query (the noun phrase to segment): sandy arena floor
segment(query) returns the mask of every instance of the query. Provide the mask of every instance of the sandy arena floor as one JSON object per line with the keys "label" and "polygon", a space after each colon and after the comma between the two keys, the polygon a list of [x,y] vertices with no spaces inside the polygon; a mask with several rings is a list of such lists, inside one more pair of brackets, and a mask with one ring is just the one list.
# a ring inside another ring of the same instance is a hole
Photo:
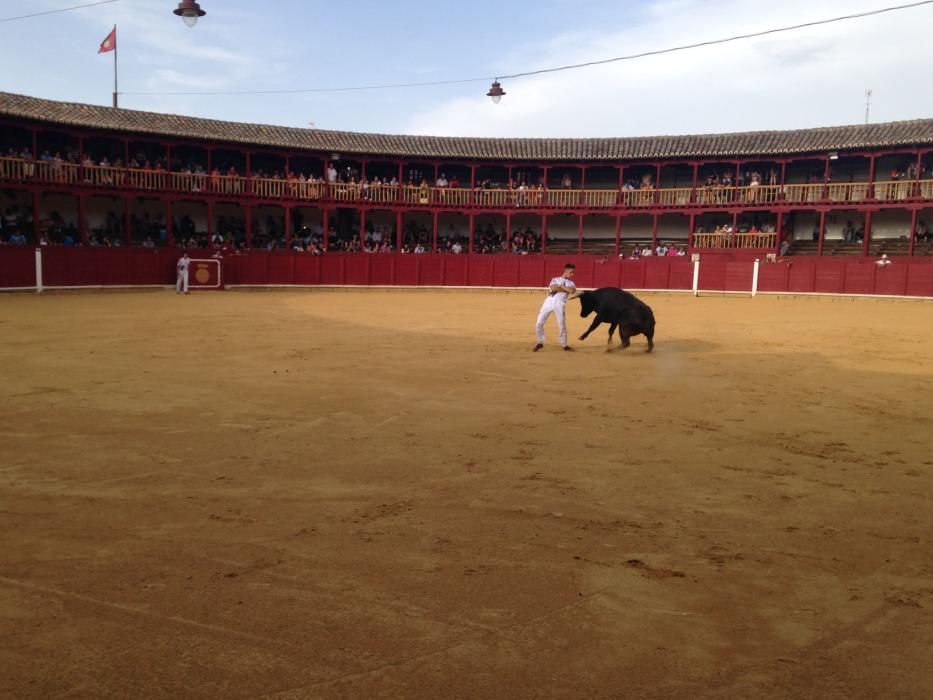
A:
{"label": "sandy arena floor", "polygon": [[[647,356],[640,336],[626,352],[605,353],[605,329],[596,332],[576,353],[530,352],[540,294],[416,292],[210,293],[184,298],[168,292],[0,297],[0,697],[19,698],[866,698],[930,699],[933,688],[933,304],[866,300],[646,297],[658,317],[656,352]],[[571,301],[573,337],[586,327]]]}

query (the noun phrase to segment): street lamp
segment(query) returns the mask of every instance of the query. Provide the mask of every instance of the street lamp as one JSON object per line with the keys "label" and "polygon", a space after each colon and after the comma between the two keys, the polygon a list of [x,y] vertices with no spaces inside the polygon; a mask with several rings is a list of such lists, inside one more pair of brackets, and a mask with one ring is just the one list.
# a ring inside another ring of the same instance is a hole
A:
{"label": "street lamp", "polygon": [[198,19],[207,13],[200,8],[199,3],[194,0],[182,0],[179,4],[177,9],[173,10],[173,14],[182,17],[183,21],[189,28],[193,28],[197,23]]}
{"label": "street lamp", "polygon": [[506,93],[502,88],[498,80],[495,80],[486,96],[490,97],[492,99],[493,103],[498,104],[502,98]]}

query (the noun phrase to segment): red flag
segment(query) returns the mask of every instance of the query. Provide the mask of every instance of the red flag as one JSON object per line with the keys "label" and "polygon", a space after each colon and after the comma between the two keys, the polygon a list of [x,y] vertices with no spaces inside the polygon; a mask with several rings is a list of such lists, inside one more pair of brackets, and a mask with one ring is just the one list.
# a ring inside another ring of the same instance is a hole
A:
{"label": "red flag", "polygon": [[98,53],[104,53],[116,50],[117,41],[116,28],[115,26],[114,28],[101,43]]}

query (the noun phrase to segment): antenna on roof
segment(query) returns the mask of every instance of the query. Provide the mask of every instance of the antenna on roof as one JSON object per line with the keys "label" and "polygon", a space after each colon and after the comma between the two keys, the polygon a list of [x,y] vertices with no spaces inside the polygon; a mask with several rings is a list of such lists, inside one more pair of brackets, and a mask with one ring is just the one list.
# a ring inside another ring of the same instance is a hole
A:
{"label": "antenna on roof", "polygon": [[865,124],[867,125],[869,123],[870,105],[871,107],[872,90],[868,89],[865,93],[866,102],[865,111]]}

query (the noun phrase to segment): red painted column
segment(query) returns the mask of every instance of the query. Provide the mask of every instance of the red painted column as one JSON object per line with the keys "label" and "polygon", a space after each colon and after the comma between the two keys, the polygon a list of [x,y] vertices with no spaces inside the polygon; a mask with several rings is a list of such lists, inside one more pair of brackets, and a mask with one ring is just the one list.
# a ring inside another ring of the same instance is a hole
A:
{"label": "red painted column", "polygon": [[733,218],[732,233],[730,236],[730,242],[734,242],[736,240],[738,227],[738,210],[733,212]]}
{"label": "red painted column", "polygon": [[583,215],[578,213],[578,240],[577,253],[578,255],[582,254],[583,250]]}
{"label": "red painted column", "polygon": [[[690,203],[696,204],[697,200],[697,192],[699,172],[699,163],[695,162],[693,165],[693,169],[691,190]],[[693,226],[691,223],[691,230],[690,234],[692,238]]]}
{"label": "red painted column", "polygon": [[287,250],[290,250],[292,237],[292,206],[285,206],[284,209],[285,235],[285,245]]}
{"label": "red painted column", "polygon": [[403,200],[403,189],[405,185],[403,178],[404,174],[404,165],[402,161],[399,161],[398,166],[398,186],[395,191],[394,196],[395,201],[402,202]]}
{"label": "red painted column", "polygon": [[38,245],[40,230],[40,221],[41,217],[40,208],[40,199],[38,191],[34,190],[32,194],[33,222],[33,244]]}
{"label": "red painted column", "polygon": [[[695,225],[696,215],[694,212],[689,215],[688,234],[688,250],[693,248],[694,244]],[[695,177],[694,180],[695,183]]]}
{"label": "red painted column", "polygon": [[433,245],[432,252],[437,253],[438,233],[438,212],[435,210],[432,215],[433,223]]}
{"label": "red painted column", "polygon": [[825,210],[820,212],[819,229],[818,245],[817,252],[817,256],[822,256],[823,252],[825,236],[825,224],[826,214]]}
{"label": "red painted column", "polygon": [[[578,198],[578,205],[583,207],[584,201],[584,195],[583,193],[585,189],[586,179],[587,166],[583,165],[585,166],[581,166],[581,181],[580,192]],[[581,224],[581,232],[580,236],[582,236],[582,221]],[[578,245],[578,249],[583,246]]]}
{"label": "red painted column", "polygon": [[783,237],[783,212],[778,210],[776,225],[776,236],[775,253],[779,254]]}
{"label": "red painted column", "polygon": [[915,241],[918,219],[918,209],[912,209],[912,214],[910,228],[909,243],[908,256],[912,257],[914,253]]}
{"label": "red painted column", "polygon": [[474,214],[470,213],[468,219],[469,223],[468,240],[468,252],[470,255],[474,254],[474,238],[475,222],[475,218]]}
{"label": "red painted column", "polygon": [[867,211],[865,218],[865,226],[863,248],[863,255],[868,257],[871,238],[871,211]]}
{"label": "red painted column", "polygon": [[911,196],[916,197],[920,197],[920,171],[922,163],[922,152],[918,149],[917,159],[915,171],[915,179],[911,186],[913,190]]}
{"label": "red painted column", "polygon": [[823,186],[821,190],[821,200],[828,200],[828,186],[830,179],[830,175],[831,161],[827,155],[826,162],[824,172],[824,177]]}
{"label": "red painted column", "polygon": [[869,159],[870,161],[869,178],[868,176],[869,186],[869,198],[874,198],[875,169],[876,159],[876,155],[871,155]]}
{"label": "red painted column", "polygon": [[253,230],[252,226],[253,222],[252,212],[253,208],[249,203],[244,206],[245,214],[245,235],[246,245],[248,249],[252,249],[253,243]]}
{"label": "red painted column", "polygon": [[132,239],[131,222],[130,201],[130,197],[123,197],[124,205],[124,243],[130,246]]}
{"label": "red painted column", "polygon": [[32,156],[34,161],[38,160],[39,155],[38,150],[38,130],[35,128],[31,129],[32,135]]}
{"label": "red painted column", "polygon": [[78,205],[78,223],[80,240],[82,245],[86,245],[88,241],[88,231],[86,211],[86,197],[82,194],[77,195]]}
{"label": "red painted column", "polygon": [[322,244],[325,251],[329,251],[329,210],[326,208],[322,208]]}
{"label": "red painted column", "polygon": [[542,215],[541,249],[542,254],[546,254],[547,250],[547,215]]}
{"label": "red painted column", "polygon": [[359,234],[360,238],[360,246],[361,252],[365,246],[365,241],[366,231],[365,227],[366,219],[366,210],[361,208],[359,212],[360,218],[360,230]]}
{"label": "red painted column", "polygon": [[214,204],[212,199],[208,198],[207,201],[207,230],[208,246],[212,245],[212,239],[214,232]]}
{"label": "red painted column", "polygon": [[615,229],[615,238],[614,253],[617,258],[620,254],[621,248],[621,238],[622,216],[616,216]]}
{"label": "red painted column", "polygon": [[399,210],[396,214],[396,252],[400,252],[403,246],[403,212]]}
{"label": "red painted column", "polygon": [[653,215],[652,232],[652,255],[654,255],[658,245],[658,238],[659,216],[656,214]]}
{"label": "red painted column", "polygon": [[164,201],[164,212],[166,232],[166,246],[170,247],[174,246],[174,232],[173,209],[173,204],[172,200],[168,199]]}
{"label": "red painted column", "polygon": [[506,253],[511,253],[511,214],[506,212]]}

